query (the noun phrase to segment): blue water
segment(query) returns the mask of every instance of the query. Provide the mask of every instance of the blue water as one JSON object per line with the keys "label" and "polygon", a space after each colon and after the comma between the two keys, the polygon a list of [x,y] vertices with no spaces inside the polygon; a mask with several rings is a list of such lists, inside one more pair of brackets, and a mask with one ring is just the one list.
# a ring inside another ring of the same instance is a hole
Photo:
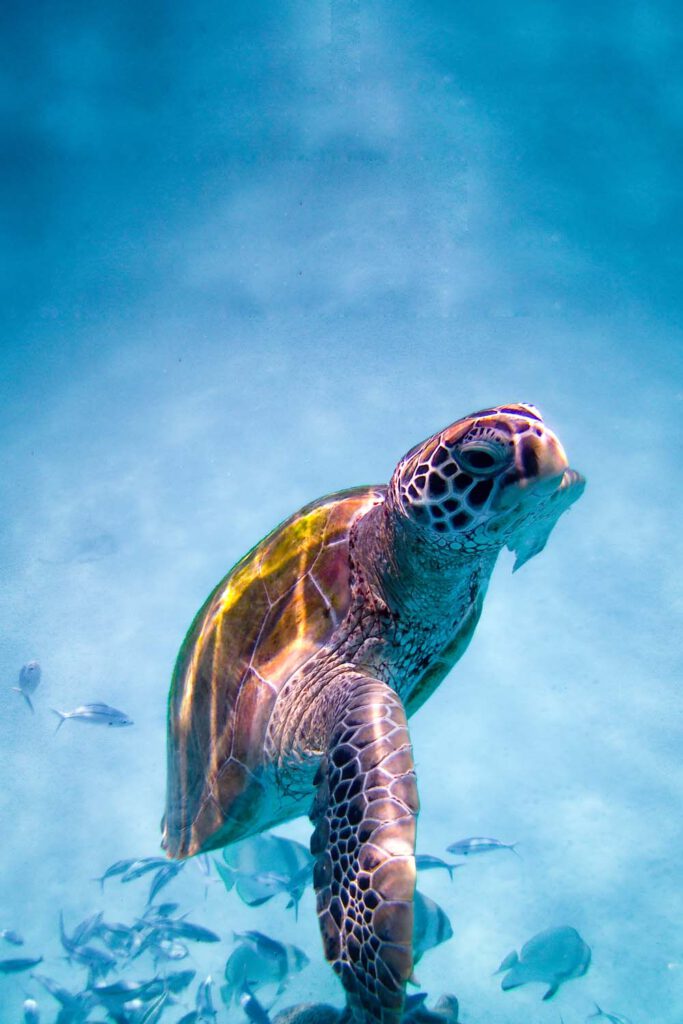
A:
{"label": "blue water", "polygon": [[[465,835],[490,835],[518,843],[522,860],[504,852],[479,858],[449,881],[441,872],[421,876],[421,887],[450,913],[455,938],[424,957],[417,975],[431,997],[456,992],[465,1024],[578,1024],[599,1004],[638,1023],[683,1021],[683,966],[681,869],[681,417],[683,413],[680,172],[683,83],[677,6],[665,2],[518,4],[316,2],[11,5],[5,8],[3,181],[10,187],[2,234],[0,701],[2,859],[0,925],[25,934],[23,951],[2,944],[0,956],[44,955],[43,972],[76,989],[85,972],[62,961],[56,922],[62,908],[68,928],[100,908],[112,920],[131,920],[144,906],[147,884],[110,882],[103,897],[91,879],[115,859],[156,853],[165,782],[165,701],[175,654],[193,614],[228,567],[280,519],[318,495],[358,483],[386,481],[404,450],[456,418],[489,404],[534,401],[589,482],[584,497],[558,525],[545,552],[512,577],[512,555],[501,556],[472,648],[411,725],[421,796],[419,849],[436,855]],[[252,911],[190,868],[165,891],[226,941],[193,948],[192,966],[219,979],[236,930],[256,927],[306,948],[312,960],[275,1007],[322,997],[341,1005],[341,991],[322,958],[310,889],[295,923],[283,897]],[[594,951],[591,969],[545,1004],[538,984],[505,993],[492,973],[506,954],[546,927],[575,926]],[[97,700],[125,709],[136,726],[114,731],[57,722],[49,710]],[[47,1022],[58,1006],[28,975],[0,978],[0,1022],[19,1022],[25,992],[36,994]],[[11,687],[31,658],[44,667],[34,718]],[[279,831],[306,842],[310,826],[301,819]],[[166,1012],[175,1022],[192,1004]]]}

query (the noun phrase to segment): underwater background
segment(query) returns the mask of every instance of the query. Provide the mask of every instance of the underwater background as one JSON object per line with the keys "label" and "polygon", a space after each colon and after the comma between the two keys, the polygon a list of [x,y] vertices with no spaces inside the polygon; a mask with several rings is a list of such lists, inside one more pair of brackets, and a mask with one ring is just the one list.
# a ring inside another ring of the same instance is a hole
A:
{"label": "underwater background", "polygon": [[[426,954],[417,971],[424,992],[457,994],[464,1024],[577,1024],[600,1006],[637,1024],[683,1022],[681,629],[683,348],[681,342],[683,91],[680,12],[673,2],[452,3],[367,1],[101,3],[4,4],[2,298],[0,386],[0,714],[2,854],[0,928],[22,932],[24,948],[1,944],[0,956],[44,956],[40,971],[77,992],[86,970],[63,959],[58,912],[69,929],[95,911],[128,922],[144,911],[149,881],[93,883],[116,859],[157,855],[165,786],[165,709],[174,658],[192,617],[226,569],[278,522],[312,498],[355,484],[387,481],[401,454],[437,429],[478,408],[523,400],[537,404],[588,482],[585,494],[556,528],[546,550],[512,577],[513,555],[500,556],[473,645],[411,725],[421,802],[417,850],[440,856],[462,836],[494,836],[519,848],[470,859],[464,871],[421,874],[420,887],[450,915],[454,938]],[[254,910],[189,865],[163,892],[224,941],[192,947],[187,965],[219,982],[236,932],[250,927],[299,946],[312,958],[273,1008],[321,998],[342,1005],[341,989],[323,959],[310,887],[295,920],[282,895]],[[593,950],[591,969],[545,1004],[540,984],[502,993],[497,965],[538,931],[573,924]],[[19,1022],[26,994],[36,997],[45,1023],[60,1007],[28,973],[0,976],[0,1024]],[[127,711],[135,727],[117,730],[57,720],[51,712],[96,700]],[[43,667],[33,715],[16,692],[21,666],[35,658]],[[194,987],[162,1016],[172,1024],[193,1006]],[[276,831],[307,843],[311,826],[302,818]],[[246,1020],[239,1007],[226,1011],[215,992],[219,1021]],[[137,961],[122,977],[154,976],[149,962]]]}

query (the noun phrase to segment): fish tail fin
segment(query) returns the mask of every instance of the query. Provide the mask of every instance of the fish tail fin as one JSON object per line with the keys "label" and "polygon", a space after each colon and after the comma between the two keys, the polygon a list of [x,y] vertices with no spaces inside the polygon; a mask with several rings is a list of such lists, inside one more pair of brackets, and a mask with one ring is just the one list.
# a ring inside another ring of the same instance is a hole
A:
{"label": "fish tail fin", "polygon": [[59,721],[55,731],[56,732],[58,731],[68,716],[68,715],[54,708],[49,708],[53,713],[59,717]]}
{"label": "fish tail fin", "polygon": [[597,1002],[595,1002],[595,1012],[589,1015],[588,1019],[603,1015],[603,1011]]}
{"label": "fish tail fin", "polygon": [[554,983],[547,991],[542,998],[543,1001],[547,1001],[551,999],[557,992],[559,987],[559,983]]}
{"label": "fish tail fin", "polygon": [[452,882],[453,878],[453,874],[455,866],[456,865],[446,865],[447,870],[449,875],[449,878]]}
{"label": "fish tail fin", "polygon": [[519,859],[523,859],[516,849],[520,842],[516,842],[512,844],[509,844],[507,848],[516,855]]}

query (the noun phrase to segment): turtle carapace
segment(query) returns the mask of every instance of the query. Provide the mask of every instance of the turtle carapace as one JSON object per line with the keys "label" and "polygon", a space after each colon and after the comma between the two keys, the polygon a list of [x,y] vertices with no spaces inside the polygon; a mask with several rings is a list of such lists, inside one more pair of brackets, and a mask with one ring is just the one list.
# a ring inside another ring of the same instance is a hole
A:
{"label": "turtle carapace", "polygon": [[541,550],[558,518],[583,492],[583,479],[570,468],[562,446],[532,405],[518,404],[484,410],[457,421],[409,451],[398,464],[388,485],[362,487],[333,494],[304,507],[261,541],[220,582],[197,615],[178,655],[169,698],[167,801],[163,840],[170,857],[181,858],[222,846],[308,812],[315,827],[311,842],[318,913],[325,953],[343,983],[356,1024],[398,1024],[413,963],[414,846],[418,798],[407,720],[437,687],[466,649],[477,623],[494,562],[504,546],[516,553],[515,569]]}

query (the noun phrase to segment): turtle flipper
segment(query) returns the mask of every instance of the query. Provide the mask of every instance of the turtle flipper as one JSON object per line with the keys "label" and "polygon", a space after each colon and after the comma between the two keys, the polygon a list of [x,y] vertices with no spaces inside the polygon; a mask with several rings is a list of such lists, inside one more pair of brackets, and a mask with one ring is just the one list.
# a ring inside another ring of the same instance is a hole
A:
{"label": "turtle flipper", "polygon": [[357,671],[350,671],[334,684],[336,693],[326,706],[336,709],[329,724],[327,754],[323,757],[316,778],[317,792],[310,815],[315,828],[311,842],[312,853],[317,857],[314,874],[318,913],[325,954],[342,981],[353,1016],[359,1024],[398,1024],[401,1018],[405,986],[413,971],[413,899],[416,875],[414,852],[418,801],[415,774],[405,712],[398,695],[380,680]]}

